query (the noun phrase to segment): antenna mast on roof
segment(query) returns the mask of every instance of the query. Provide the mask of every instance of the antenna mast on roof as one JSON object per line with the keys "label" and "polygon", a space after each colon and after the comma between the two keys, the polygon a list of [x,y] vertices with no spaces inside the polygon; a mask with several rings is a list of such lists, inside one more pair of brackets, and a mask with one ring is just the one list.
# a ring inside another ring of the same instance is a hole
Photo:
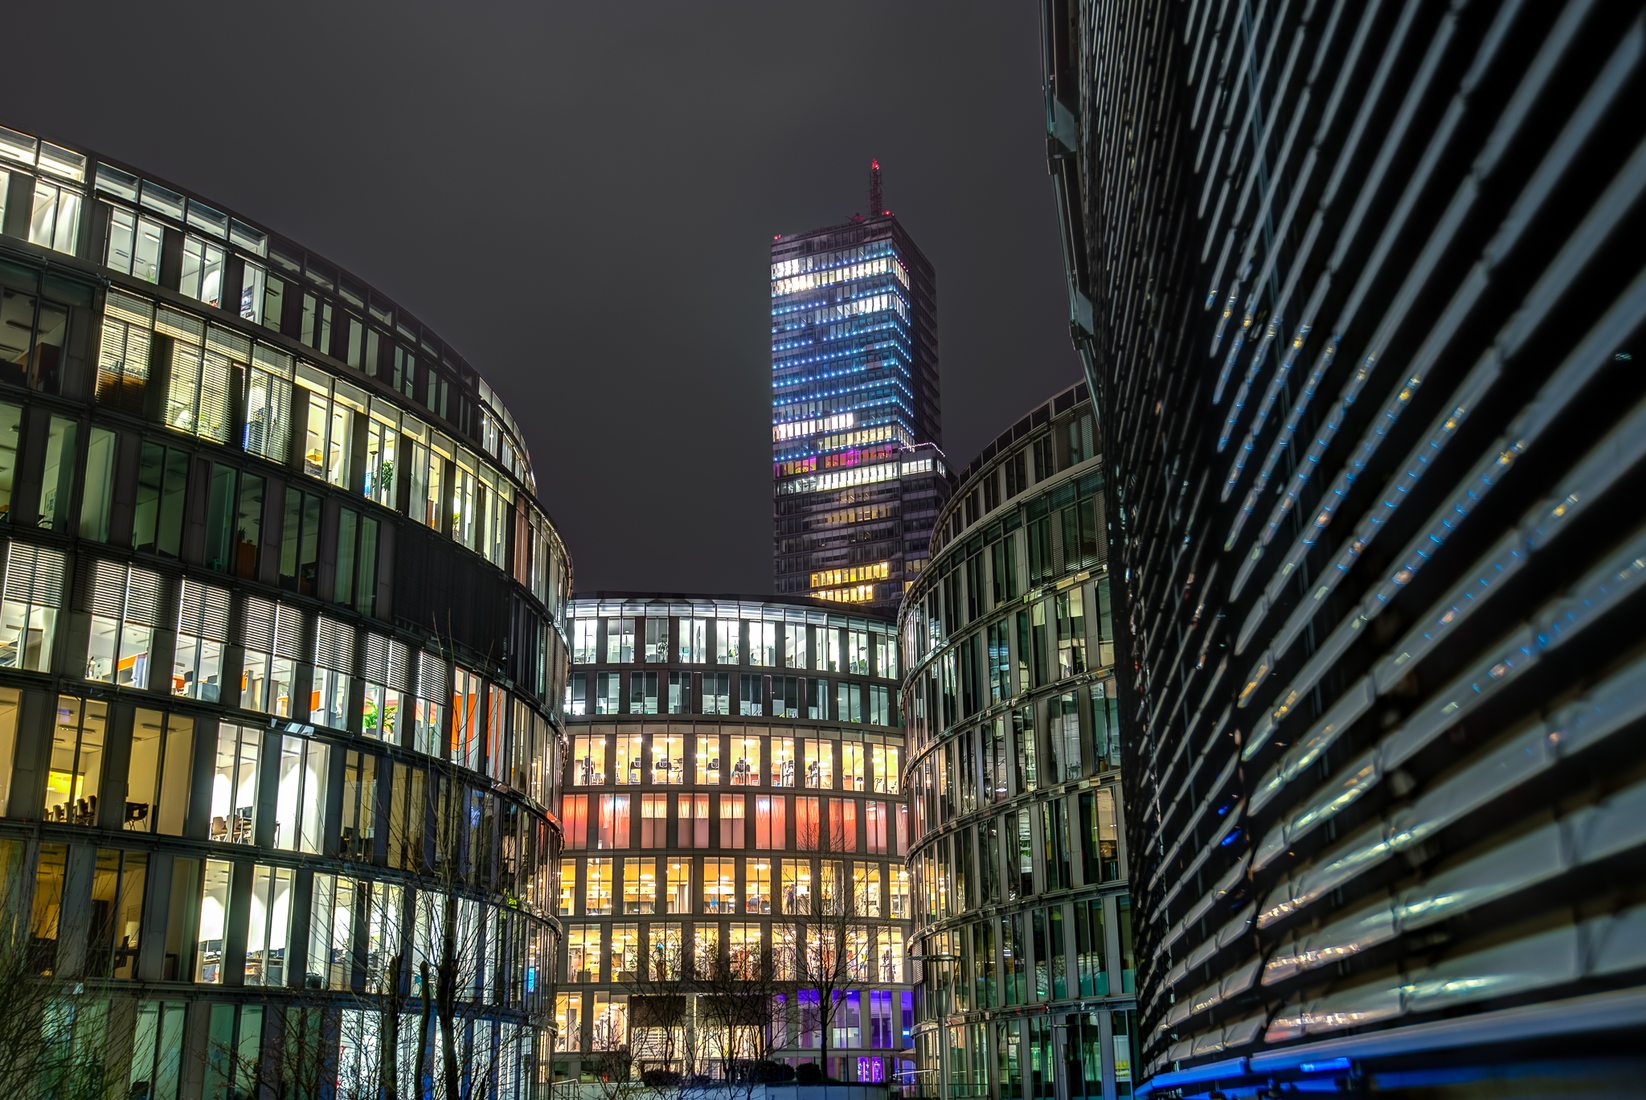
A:
{"label": "antenna mast on roof", "polygon": [[871,170],[869,200],[869,217],[879,217],[884,211],[881,177],[881,170],[877,159],[872,159],[871,164]]}

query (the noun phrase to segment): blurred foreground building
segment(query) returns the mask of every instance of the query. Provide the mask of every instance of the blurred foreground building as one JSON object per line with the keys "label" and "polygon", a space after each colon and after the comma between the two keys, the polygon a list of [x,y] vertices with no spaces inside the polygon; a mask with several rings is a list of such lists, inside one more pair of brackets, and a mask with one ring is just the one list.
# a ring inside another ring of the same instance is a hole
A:
{"label": "blurred foreground building", "polygon": [[1646,476],[1646,389],[1638,361],[1646,319],[1646,123],[1646,15],[1633,4],[1196,4],[1047,0],[1044,10],[1048,152],[1062,218],[1073,336],[1090,378],[1102,428],[1138,980],[1139,1091],[1159,1096],[1226,1095],[1275,1084],[1500,1096],[1638,1093],[1646,1016],[1646,745],[1645,538],[1638,501]]}
{"label": "blurred foreground building", "polygon": [[559,946],[553,901],[569,559],[540,505],[518,427],[482,377],[412,314],[312,251],[169,184],[87,153],[0,128],[0,904],[1,1087],[8,1095],[186,1097],[309,1093],[319,1084],[341,1096],[376,1096],[396,1077],[405,1096],[419,1074],[416,1019],[436,991],[453,1006],[448,1035],[471,1084],[501,1098],[548,1094],[550,981]]}

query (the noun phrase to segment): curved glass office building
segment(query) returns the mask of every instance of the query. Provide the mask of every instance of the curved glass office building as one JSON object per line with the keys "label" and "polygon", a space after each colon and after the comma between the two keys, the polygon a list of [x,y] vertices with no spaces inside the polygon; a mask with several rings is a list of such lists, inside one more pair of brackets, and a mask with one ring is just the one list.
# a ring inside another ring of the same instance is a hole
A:
{"label": "curved glass office building", "polygon": [[566,923],[564,983],[557,992],[557,1026],[565,1038],[565,1075],[583,1081],[652,1073],[735,1078],[749,1062],[817,1063],[840,1081],[888,1082],[903,1076],[913,1008],[904,955],[908,931],[907,812],[900,786],[904,744],[896,710],[897,649],[891,622],[815,601],[660,595],[603,595],[573,601],[568,763],[564,807],[567,852],[560,871],[560,912]]}
{"label": "curved glass office building", "polygon": [[[569,566],[564,548],[538,503],[519,429],[484,380],[417,318],[321,256],[180,189],[90,154],[0,128],[0,882],[6,892],[4,950],[51,1057],[39,1074],[96,1074],[110,1094],[174,1098],[290,1091],[336,1080],[339,1095],[375,1095],[393,1072],[405,1090],[452,1048],[467,1076],[498,1096],[539,1096],[548,1071],[548,991],[558,947],[552,895]],[[424,1065],[416,1066],[422,1005],[442,1001]]]}
{"label": "curved glass office building", "polygon": [[930,565],[908,594],[899,621],[907,672],[902,695],[910,739],[909,785],[915,833],[910,855],[919,1018],[917,1039],[923,1095],[949,1097],[1129,1097],[1134,1033],[1132,927],[1126,884],[1102,480],[1092,408],[1083,383],[1052,398],[983,450],[938,520]]}

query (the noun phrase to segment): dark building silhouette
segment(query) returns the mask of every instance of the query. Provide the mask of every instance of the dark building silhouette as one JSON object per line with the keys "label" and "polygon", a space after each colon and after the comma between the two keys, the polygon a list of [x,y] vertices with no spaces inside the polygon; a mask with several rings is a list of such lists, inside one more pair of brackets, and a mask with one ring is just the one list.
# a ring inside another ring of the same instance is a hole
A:
{"label": "dark building silhouette", "polygon": [[1486,1089],[1499,1096],[1634,1093],[1646,1012],[1646,899],[1639,890],[1646,844],[1645,536],[1639,503],[1646,478],[1646,386],[1642,380],[1646,24],[1639,4],[1196,4],[1047,0],[1044,15],[1048,152],[1061,214],[1073,333],[1100,411],[1114,595],[1130,875],[1137,934],[1140,1092],[1183,1097],[1308,1082],[1436,1094]]}

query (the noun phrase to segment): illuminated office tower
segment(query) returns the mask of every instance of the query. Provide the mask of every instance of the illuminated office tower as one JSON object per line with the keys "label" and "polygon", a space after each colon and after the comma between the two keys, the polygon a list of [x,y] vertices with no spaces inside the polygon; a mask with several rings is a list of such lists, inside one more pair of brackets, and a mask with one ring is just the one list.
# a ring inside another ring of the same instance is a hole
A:
{"label": "illuminated office tower", "polygon": [[6,997],[0,1079],[19,1096],[74,1094],[149,1098],[387,1094],[393,1069],[403,1096],[417,1095],[417,1022],[438,989],[453,1008],[446,1028],[476,1094],[522,1100],[548,1095],[550,986],[558,948],[551,875],[559,857],[558,791],[569,559],[540,504],[520,430],[484,379],[415,315],[302,245],[141,171],[0,128],[0,910],[0,968]]}
{"label": "illuminated office tower", "polygon": [[737,1077],[759,1061],[797,1066],[824,1058],[835,1079],[873,1083],[907,1079],[912,1007],[904,957],[908,932],[907,807],[901,792],[903,737],[896,706],[898,656],[893,626],[881,617],[817,602],[657,595],[605,595],[573,601],[569,733],[559,914],[565,926],[565,980],[555,1001],[563,1054],[557,1077],[588,1083],[665,1075]]}
{"label": "illuminated office tower", "polygon": [[940,440],[935,272],[901,223],[884,205],[877,161],[871,165],[870,209],[841,225],[774,238],[771,253],[772,424],[775,522],[774,567],[777,594],[859,604],[890,614],[926,560],[930,526],[950,487]]}
{"label": "illuminated office tower", "polygon": [[1646,14],[1639,3],[1180,3],[1175,0],[1048,0],[1044,8],[1047,143],[1063,227],[1072,326],[1102,426],[1129,876],[1137,933],[1138,1091],[1162,1098],[1381,1092],[1424,1097],[1638,1096],[1646,1069],[1646,646],[1646,535],[1640,506],[1646,478],[1646,111]]}

